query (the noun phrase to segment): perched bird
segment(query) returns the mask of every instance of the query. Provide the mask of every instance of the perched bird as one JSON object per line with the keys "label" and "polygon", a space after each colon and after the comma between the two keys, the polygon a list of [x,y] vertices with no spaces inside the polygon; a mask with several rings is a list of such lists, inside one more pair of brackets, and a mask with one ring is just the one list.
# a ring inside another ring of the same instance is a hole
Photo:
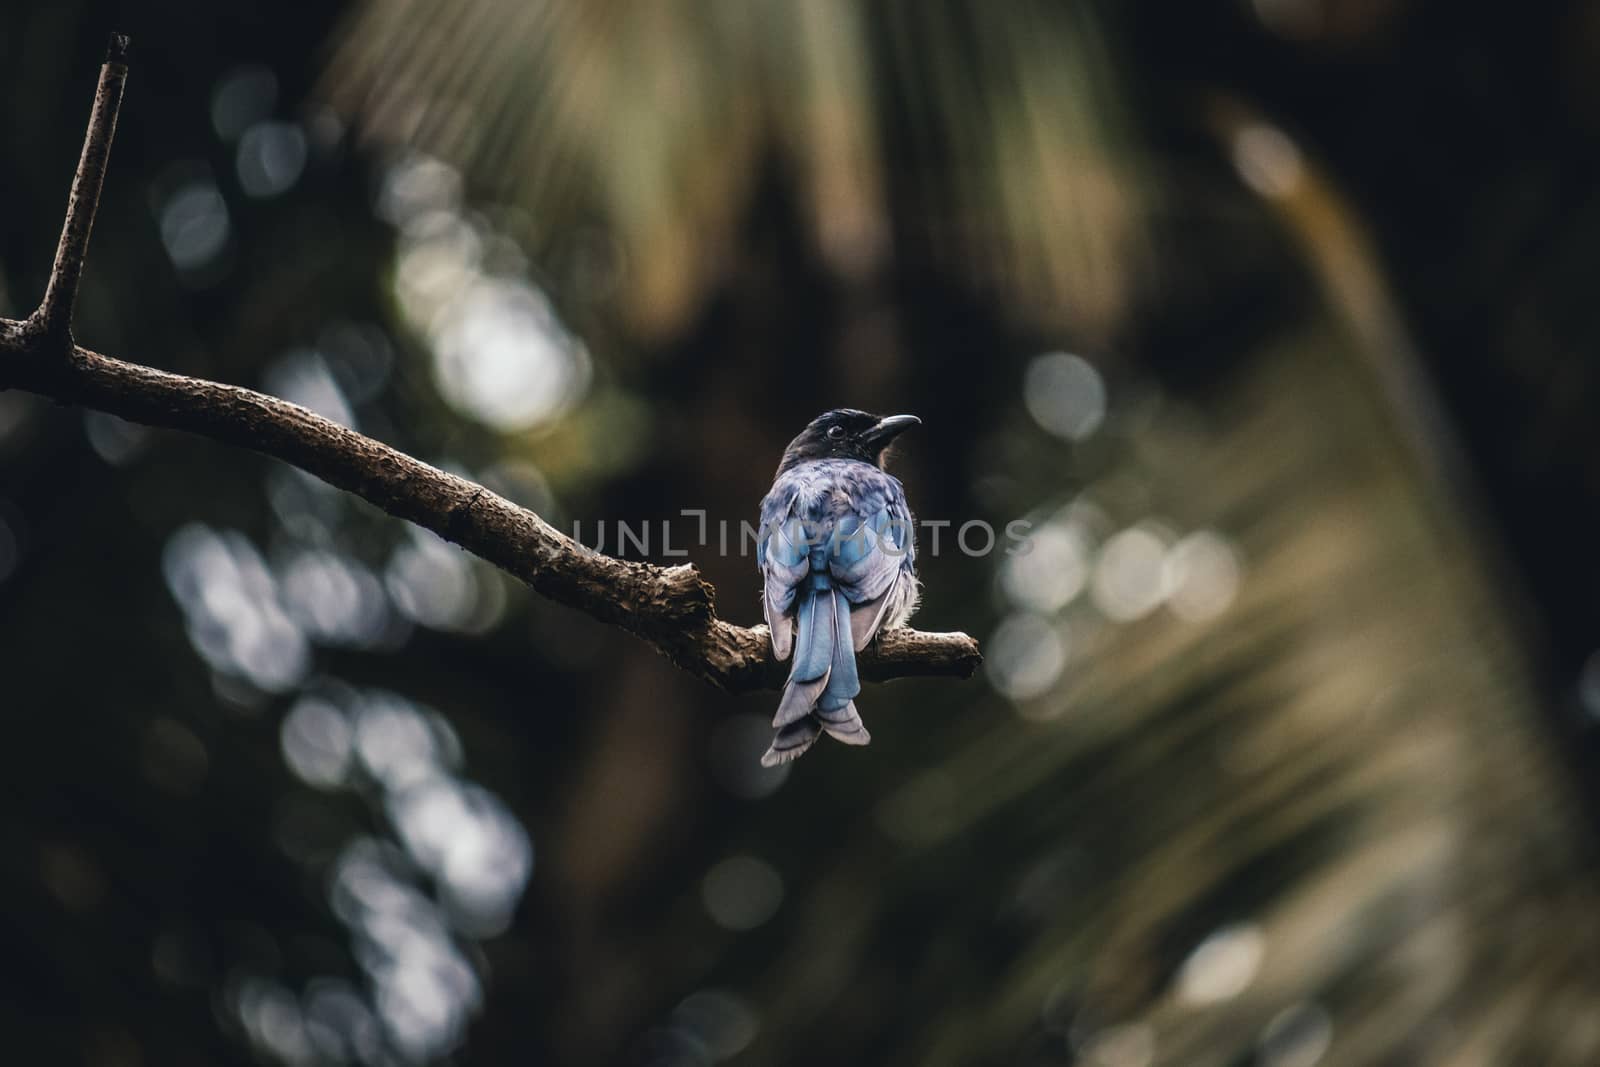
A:
{"label": "perched bird", "polygon": [[792,659],[792,668],[773,722],[777,735],[760,762],[769,767],[800,757],[824,731],[845,744],[864,745],[871,740],[853,702],[860,689],[855,656],[882,629],[903,626],[918,605],[913,522],[901,482],[883,469],[887,449],[898,435],[921,420],[911,415],[880,417],[853,409],[838,409],[817,417],[786,448],[772,487],[761,503],[758,559],[763,579],[762,604],[777,659]]}

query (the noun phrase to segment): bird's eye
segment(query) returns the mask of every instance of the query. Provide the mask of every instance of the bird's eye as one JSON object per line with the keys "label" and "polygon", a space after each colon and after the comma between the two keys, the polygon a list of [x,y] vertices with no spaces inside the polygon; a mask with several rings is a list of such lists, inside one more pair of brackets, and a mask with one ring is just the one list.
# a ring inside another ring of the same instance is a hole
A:
{"label": "bird's eye", "polygon": [[842,426],[836,425],[829,428],[826,435],[833,440],[839,440],[844,439],[846,432]]}

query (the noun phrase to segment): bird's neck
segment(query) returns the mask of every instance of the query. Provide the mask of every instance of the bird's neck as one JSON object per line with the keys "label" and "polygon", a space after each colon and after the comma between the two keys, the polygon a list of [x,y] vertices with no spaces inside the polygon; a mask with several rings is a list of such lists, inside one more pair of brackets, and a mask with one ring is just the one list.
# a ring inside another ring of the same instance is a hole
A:
{"label": "bird's neck", "polygon": [[781,461],[776,473],[781,475],[807,463],[838,462],[848,462],[859,463],[880,470],[886,470],[881,457],[876,462],[868,457],[849,455],[828,455],[786,454]]}

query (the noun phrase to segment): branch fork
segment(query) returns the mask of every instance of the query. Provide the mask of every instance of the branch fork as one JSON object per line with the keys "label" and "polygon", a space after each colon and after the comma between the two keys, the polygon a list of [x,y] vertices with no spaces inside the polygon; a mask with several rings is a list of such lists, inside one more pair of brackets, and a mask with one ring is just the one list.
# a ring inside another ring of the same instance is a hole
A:
{"label": "branch fork", "polygon": [[128,36],[113,34],[102,66],[90,120],[73,183],[55,258],[42,302],[23,324],[22,330],[45,355],[65,360],[72,352],[71,322],[104,179],[127,75]]}
{"label": "branch fork", "polygon": [[[128,37],[113,34],[100,79],[49,282],[41,305],[23,322],[0,319],[0,388],[15,387],[152,426],[186,431],[277,458],[365,499],[387,513],[425,527],[524,581],[537,593],[637,635],[687,672],[732,693],[782,686],[788,666],[773,659],[767,627],[743,628],[716,616],[715,592],[692,565],[662,566],[620,560],[591,551],[529,511],[466,479],[452,475],[296,405],[258,392],[117,360],[76,345],[71,321],[127,75]],[[930,633],[902,629],[883,632],[859,657],[860,674],[873,682],[909,676],[969,677],[982,661],[976,641],[964,633]]]}

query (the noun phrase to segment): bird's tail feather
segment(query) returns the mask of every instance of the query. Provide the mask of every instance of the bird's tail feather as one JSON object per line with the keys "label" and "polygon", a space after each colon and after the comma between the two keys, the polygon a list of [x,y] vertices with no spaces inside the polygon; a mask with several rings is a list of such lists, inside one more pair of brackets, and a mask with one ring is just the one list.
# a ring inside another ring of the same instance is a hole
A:
{"label": "bird's tail feather", "polygon": [[[797,610],[796,635],[791,673],[773,721],[773,727],[780,729],[803,719],[809,714],[828,684],[832,661],[834,615],[831,589],[809,590],[802,591]],[[821,603],[825,595],[827,604]]]}
{"label": "bird's tail feather", "polygon": [[769,766],[795,758],[809,748],[822,729],[846,744],[863,745],[871,740],[852,701],[860,690],[849,599],[832,587],[825,575],[815,575],[815,586],[800,593],[792,669],[772,724],[780,731],[762,762]]}
{"label": "bird's tail feather", "polygon": [[866,745],[872,740],[852,701],[847,701],[842,707],[831,709],[818,708],[814,716],[820,727],[836,740],[849,745]]}
{"label": "bird's tail feather", "polygon": [[843,593],[833,592],[830,606],[833,610],[834,620],[831,635],[831,661],[827,684],[818,700],[814,713],[830,736],[849,744],[866,744],[870,739],[854,706],[853,699],[860,692],[851,619],[851,605]]}
{"label": "bird's tail feather", "polygon": [[809,716],[828,683],[827,674],[820,678],[802,681],[791,678],[786,685],[773,721],[774,728],[779,729],[804,719]]}
{"label": "bird's tail feather", "polygon": [[814,718],[807,716],[778,730],[770,747],[761,758],[761,766],[774,767],[797,758],[810,748],[821,733],[821,727]]}

